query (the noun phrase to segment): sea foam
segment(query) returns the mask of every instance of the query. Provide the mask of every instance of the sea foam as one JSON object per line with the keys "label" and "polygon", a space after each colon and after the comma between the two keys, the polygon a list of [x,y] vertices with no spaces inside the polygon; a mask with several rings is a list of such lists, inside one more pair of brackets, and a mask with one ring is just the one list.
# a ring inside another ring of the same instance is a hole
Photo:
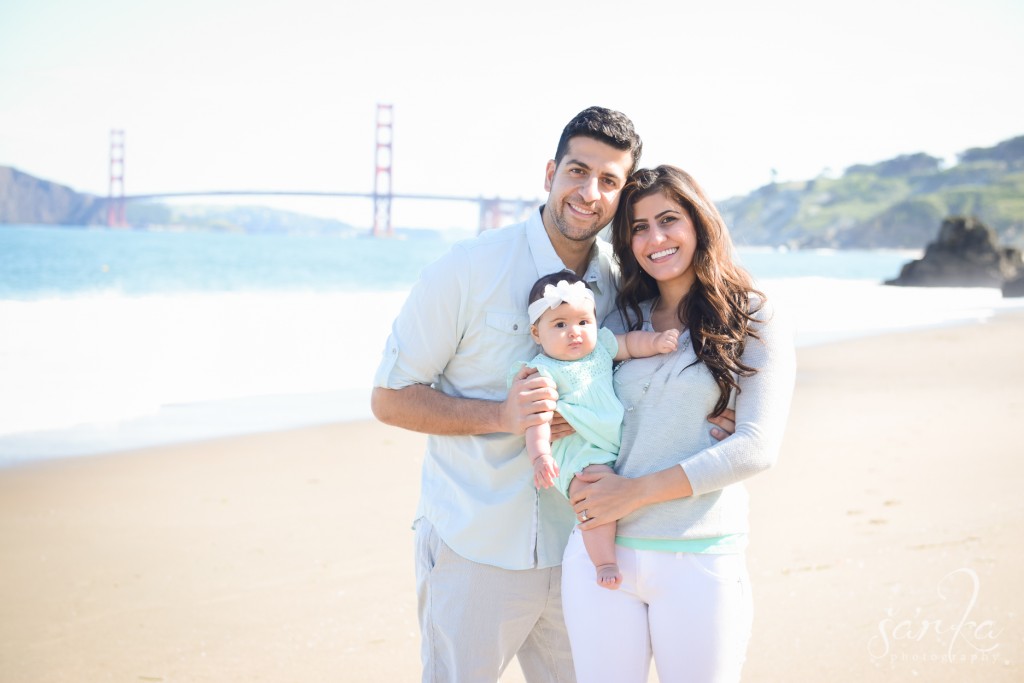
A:
{"label": "sea foam", "polygon": [[0,434],[61,428],[87,423],[116,421],[153,414],[167,406],[263,396],[306,395],[368,388],[389,327],[405,296],[404,292],[265,293],[249,292],[140,296],[109,294],[29,301],[0,301],[0,426]]}
{"label": "sea foam", "polygon": [[[196,293],[132,296],[110,293],[24,301],[0,299],[0,463],[57,455],[82,454],[369,417],[369,394],[373,375],[392,322],[407,292],[250,292]],[[885,287],[876,281],[802,277],[766,279],[759,284],[793,322],[798,347],[893,331],[984,320],[1000,310],[1024,307],[1023,299],[1002,299],[995,289]]]}

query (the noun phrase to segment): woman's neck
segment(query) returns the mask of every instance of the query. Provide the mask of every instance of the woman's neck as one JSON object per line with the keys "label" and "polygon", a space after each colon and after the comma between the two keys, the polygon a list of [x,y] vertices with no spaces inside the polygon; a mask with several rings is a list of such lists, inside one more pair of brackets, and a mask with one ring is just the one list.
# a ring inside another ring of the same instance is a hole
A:
{"label": "woman's neck", "polygon": [[681,329],[686,325],[679,317],[679,308],[685,297],[688,290],[680,287],[674,287],[664,283],[659,283],[659,295],[651,309],[651,321],[656,331],[662,331],[672,328]]}

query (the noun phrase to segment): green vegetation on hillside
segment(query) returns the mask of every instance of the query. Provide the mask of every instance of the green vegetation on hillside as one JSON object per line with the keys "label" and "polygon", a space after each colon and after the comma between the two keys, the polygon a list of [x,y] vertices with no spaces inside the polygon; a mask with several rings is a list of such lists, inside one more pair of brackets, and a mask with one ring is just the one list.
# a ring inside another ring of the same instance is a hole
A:
{"label": "green vegetation on hillside", "polygon": [[223,232],[255,233],[268,232],[285,232],[295,234],[330,234],[342,236],[353,236],[357,232],[351,225],[337,221],[284,210],[258,206],[142,204],[127,205],[127,216],[129,225],[172,230],[191,230],[196,229]]}
{"label": "green vegetation on hillside", "polygon": [[736,197],[719,203],[719,207],[739,244],[807,247],[868,248],[921,248],[933,239],[943,218],[950,215],[973,215],[996,230],[1002,243],[1024,247],[1024,135],[987,148],[973,148],[961,154],[957,164],[943,170],[940,160],[922,153],[902,156],[875,164],[850,166],[840,178],[821,177],[804,182],[771,184],[742,197]]}

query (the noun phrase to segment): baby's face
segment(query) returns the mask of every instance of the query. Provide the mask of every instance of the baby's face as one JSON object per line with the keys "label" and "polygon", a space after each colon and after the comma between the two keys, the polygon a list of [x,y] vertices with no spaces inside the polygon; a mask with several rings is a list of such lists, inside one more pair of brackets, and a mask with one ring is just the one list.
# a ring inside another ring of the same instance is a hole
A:
{"label": "baby's face", "polygon": [[531,333],[535,341],[543,348],[545,355],[558,360],[571,361],[585,357],[593,351],[596,345],[598,331],[593,303],[585,301],[580,304],[562,303],[557,308],[546,310],[531,328]]}

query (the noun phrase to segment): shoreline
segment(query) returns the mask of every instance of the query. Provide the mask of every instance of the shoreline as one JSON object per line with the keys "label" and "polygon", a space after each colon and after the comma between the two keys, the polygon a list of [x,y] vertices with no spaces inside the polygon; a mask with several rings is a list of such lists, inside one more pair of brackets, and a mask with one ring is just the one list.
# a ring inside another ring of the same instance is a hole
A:
{"label": "shoreline", "polygon": [[[207,440],[298,429],[342,422],[349,423],[373,419],[369,409],[370,388],[347,388],[316,392],[254,395],[160,406],[154,412],[130,417],[39,430],[0,433],[0,470],[42,460],[84,457],[173,445],[200,444]],[[843,294],[853,298],[863,298],[876,313],[864,328],[857,326],[863,319],[826,310],[811,309],[804,299],[806,284],[778,280],[768,294],[782,302],[784,313],[793,319],[799,350],[890,335],[981,324],[1003,315],[1024,314],[1024,299],[1003,299],[995,296],[999,292],[992,289],[987,300],[978,296],[975,290],[956,288],[944,290],[954,297],[967,297],[962,301],[942,303],[943,288],[924,288],[929,296],[928,304],[915,313],[910,301],[889,300],[906,294],[899,289],[877,285],[865,295],[856,281],[833,283],[833,287],[854,287]],[[368,353],[377,354],[382,343],[363,350]],[[944,315],[937,315],[935,308],[951,306]],[[890,308],[884,315],[876,311]],[[806,316],[800,321],[798,311]]]}
{"label": "shoreline", "polygon": [[[52,683],[98,680],[210,681],[307,680],[397,681],[418,679],[418,637],[410,529],[418,494],[423,436],[365,420],[99,455],[46,459],[0,469],[0,594],[7,618],[0,623],[0,679]],[[1024,472],[1017,421],[1024,406],[1023,312],[1000,313],[983,323],[924,329],[799,348],[796,396],[778,467],[749,482],[752,530],[748,556],[756,616],[744,680],[900,681],[1020,680],[1024,653],[1018,571],[1023,564],[1024,506],[1017,491]],[[514,662],[501,681],[523,681]]]}

